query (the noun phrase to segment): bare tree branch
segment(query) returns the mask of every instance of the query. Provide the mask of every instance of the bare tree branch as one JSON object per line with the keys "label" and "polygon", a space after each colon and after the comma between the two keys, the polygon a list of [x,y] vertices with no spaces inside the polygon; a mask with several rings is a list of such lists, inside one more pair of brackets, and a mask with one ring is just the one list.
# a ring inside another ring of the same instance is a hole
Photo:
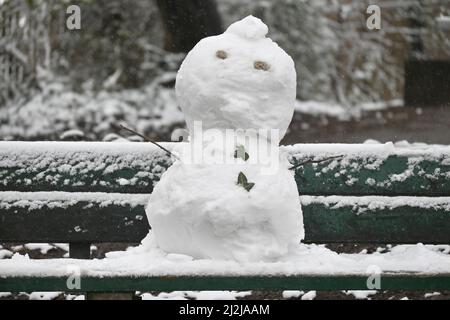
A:
{"label": "bare tree branch", "polygon": [[335,156],[318,160],[309,159],[303,162],[297,164],[289,168],[289,170],[294,170],[298,168],[307,164],[317,163],[321,163],[344,157],[344,155],[337,155],[339,156]]}
{"label": "bare tree branch", "polygon": [[128,128],[121,124],[119,124],[120,128],[125,130],[136,135],[137,135],[142,138],[146,141],[151,143],[155,145],[166,152],[168,155],[172,156],[178,160],[180,160],[180,158],[170,151],[164,147],[159,144],[148,137],[144,135],[139,133],[136,131],[132,129]]}

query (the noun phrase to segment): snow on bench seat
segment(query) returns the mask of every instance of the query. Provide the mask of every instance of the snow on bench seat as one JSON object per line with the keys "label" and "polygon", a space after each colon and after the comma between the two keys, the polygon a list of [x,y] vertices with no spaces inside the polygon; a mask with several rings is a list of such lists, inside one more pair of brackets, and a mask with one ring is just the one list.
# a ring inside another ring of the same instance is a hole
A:
{"label": "snow on bench seat", "polygon": [[[145,250],[141,247],[133,248],[125,252],[115,252],[107,254],[107,258],[99,260],[47,259],[43,260],[32,260],[16,253],[11,259],[0,260],[0,290],[11,290],[12,284],[20,288],[20,281],[26,281],[29,285],[33,283],[32,279],[50,279],[48,286],[40,290],[56,289],[67,290],[65,280],[76,271],[81,275],[81,291],[98,291],[106,288],[118,290],[143,290],[237,289],[258,289],[262,288],[303,289],[310,287],[316,289],[367,289],[366,280],[369,275],[381,273],[381,286],[385,289],[398,287],[435,289],[450,287],[450,254],[450,246],[431,246],[420,244],[416,245],[402,245],[394,247],[388,253],[358,254],[339,254],[317,245],[301,245],[295,252],[276,262],[242,263],[231,261],[197,260],[187,256],[174,254],[167,255],[155,248]],[[41,286],[47,282],[40,282]]]}

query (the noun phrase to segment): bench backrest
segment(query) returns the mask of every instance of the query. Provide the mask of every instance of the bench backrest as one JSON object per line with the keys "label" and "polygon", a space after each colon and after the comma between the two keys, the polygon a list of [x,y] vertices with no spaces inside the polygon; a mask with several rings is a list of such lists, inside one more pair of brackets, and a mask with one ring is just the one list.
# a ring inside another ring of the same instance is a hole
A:
{"label": "bench backrest", "polygon": [[[0,242],[64,242],[75,243],[122,242],[138,243],[147,233],[149,228],[145,213],[145,207],[149,196],[162,174],[172,163],[170,157],[163,151],[148,143],[52,142],[0,142]],[[302,204],[307,242],[323,243],[344,242],[373,243],[450,243],[450,153],[450,147],[423,147],[413,146],[395,147],[391,144],[346,144],[300,144],[280,148],[292,164],[297,165],[309,159],[322,160],[339,156],[343,157],[321,162],[304,164],[294,171]],[[176,150],[181,144],[169,143],[163,145],[170,150]]]}

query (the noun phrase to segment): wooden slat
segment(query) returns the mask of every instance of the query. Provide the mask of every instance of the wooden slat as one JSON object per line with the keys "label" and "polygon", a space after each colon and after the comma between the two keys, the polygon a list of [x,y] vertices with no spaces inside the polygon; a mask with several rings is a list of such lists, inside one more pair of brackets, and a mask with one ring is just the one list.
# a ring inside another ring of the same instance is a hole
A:
{"label": "wooden slat", "polygon": [[[94,277],[81,277],[81,289],[73,292],[106,292],[163,291],[200,290],[367,290],[368,274],[350,275],[307,275],[279,276],[205,276],[191,277],[187,276],[165,277],[145,277],[117,276],[113,278],[105,277],[100,278]],[[381,290],[450,290],[450,274],[392,273],[381,274]],[[4,278],[0,276],[0,291],[7,292],[52,291],[68,291],[65,277],[16,277]]]}
{"label": "wooden slat", "polygon": [[30,142],[0,142],[0,191],[18,191],[25,192],[46,191],[128,193],[152,193],[154,184],[158,181],[162,174],[172,163],[166,153],[150,144],[140,143],[65,143],[54,142],[50,143]]}
{"label": "wooden slat", "polygon": [[[306,237],[304,242],[313,243],[431,243],[443,244],[450,243],[450,198],[378,197],[312,197],[302,196],[302,203]],[[122,242],[139,243],[148,233],[149,227],[145,212],[145,206],[122,203],[119,200],[128,195],[114,194],[119,203],[114,204],[90,203],[86,201],[74,203],[67,202],[55,207],[55,203],[30,211],[31,203],[25,207],[22,202],[0,210],[0,241],[7,242]]]}
{"label": "wooden slat", "polygon": [[384,244],[413,243],[443,244],[450,243],[450,197],[440,198],[410,197],[336,197],[302,197],[306,242],[319,243],[379,243]]}
{"label": "wooden slat", "polygon": [[[89,143],[67,142],[62,143],[16,142],[0,142],[0,191],[44,191],[91,192],[150,193],[164,171],[171,165],[172,161],[164,152],[150,144],[140,143]],[[450,147],[432,147],[423,149],[390,147],[383,145],[300,145],[281,148],[294,166],[308,159],[319,160],[342,154],[342,158],[315,164],[308,163],[294,171],[300,195],[381,195],[450,196]],[[172,151],[180,145],[168,143],[163,145]]]}
{"label": "wooden slat", "polygon": [[149,228],[143,205],[134,206],[128,203],[123,205],[115,203],[106,204],[81,201],[75,203],[65,202],[64,206],[45,205],[38,209],[30,209],[34,205],[12,205],[7,209],[0,209],[0,242],[36,242],[85,243],[118,242],[135,243],[143,239],[148,232]]}
{"label": "wooden slat", "polygon": [[[383,195],[396,196],[400,195],[423,196],[450,196],[450,164],[443,165],[441,160],[424,160],[413,164],[409,163],[410,157],[393,155],[383,159],[372,158],[354,159],[349,163],[344,159],[315,165],[310,163],[297,170],[295,176],[298,187],[299,193],[303,195]],[[376,161],[380,161],[376,168],[371,168]],[[298,163],[297,158],[292,163]]]}

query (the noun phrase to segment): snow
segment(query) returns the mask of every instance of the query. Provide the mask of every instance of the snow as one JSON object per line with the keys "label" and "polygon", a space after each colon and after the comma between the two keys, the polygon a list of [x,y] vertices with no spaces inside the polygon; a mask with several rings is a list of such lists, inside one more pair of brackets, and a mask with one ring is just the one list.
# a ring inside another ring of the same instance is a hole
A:
{"label": "snow", "polygon": [[0,259],[10,258],[13,254],[14,253],[6,249],[3,249],[0,245]]}
{"label": "snow", "polygon": [[176,291],[167,293],[166,292],[162,292],[156,295],[154,295],[150,293],[145,293],[141,295],[141,299],[144,300],[187,300],[186,293],[183,291]]}
{"label": "snow", "polygon": [[30,211],[42,209],[43,207],[54,208],[67,208],[80,202],[96,203],[101,207],[106,207],[112,205],[130,206],[135,207],[139,205],[144,205],[148,202],[149,195],[145,194],[128,194],[106,193],[98,193],[56,192],[22,192],[7,191],[3,192],[0,192],[0,209],[8,209],[14,207],[26,208]]}
{"label": "snow", "polygon": [[[61,154],[77,152],[90,152],[98,154],[117,155],[125,156],[126,155],[154,155],[165,152],[150,143],[124,142],[115,143],[95,142],[67,142],[45,141],[30,142],[22,141],[4,141],[0,143],[0,155],[4,155],[8,154],[11,156],[26,153],[28,157],[32,156],[41,155],[46,153],[55,154]],[[163,143],[161,144],[169,149],[176,149],[179,143]]]}
{"label": "snow", "polygon": [[[147,216],[159,247],[167,252],[188,255],[198,258],[231,259],[243,261],[276,260],[279,256],[287,253],[290,247],[300,242],[304,235],[300,204],[297,188],[292,171],[287,170],[288,165],[285,159],[272,174],[261,174],[262,168],[260,164],[252,164],[241,159],[236,161],[233,155],[228,155],[225,161],[214,164],[206,163],[186,164],[183,157],[167,170],[151,195],[147,209]],[[250,183],[254,183],[253,189],[247,190],[237,183],[240,173],[244,173]],[[224,153],[215,146],[204,148],[207,158]]]}
{"label": "snow", "polygon": [[446,30],[446,31],[450,30],[450,16],[444,16],[442,15],[436,18],[436,22],[437,22],[440,28],[442,28],[442,30]]}
{"label": "snow", "polygon": [[25,248],[29,250],[39,250],[41,254],[47,254],[50,250],[54,249],[54,246],[50,245],[51,244],[39,243],[28,243],[24,245]]}
{"label": "snow", "polygon": [[404,196],[397,196],[393,197],[383,196],[366,196],[362,197],[354,196],[300,196],[301,202],[304,207],[313,204],[322,204],[328,207],[337,208],[350,207],[358,209],[358,214],[362,213],[368,210],[373,211],[383,209],[387,209],[391,210],[395,208],[402,207],[429,209],[450,211],[450,197],[426,197]]}
{"label": "snow", "polygon": [[[40,169],[48,168],[54,171],[69,174],[83,173],[92,170],[108,170],[108,172],[114,172],[124,168],[132,167],[141,169],[137,174],[142,175],[149,174],[145,170],[151,168],[155,175],[161,175],[163,168],[155,165],[159,162],[170,161],[166,153],[150,143],[126,142],[107,143],[103,142],[0,142],[0,168],[16,168],[24,173],[36,171]],[[403,143],[369,144],[299,144],[280,147],[280,152],[290,158],[322,158],[335,155],[345,155],[340,163],[351,165],[350,160],[364,158],[381,160],[378,163],[389,156],[403,156],[412,158],[416,164],[423,160],[431,160],[438,161],[443,165],[448,165],[450,158],[450,146],[415,144]],[[173,152],[178,153],[185,148],[186,143],[161,143],[161,145]],[[105,165],[110,162],[114,163],[114,167]],[[330,165],[336,165],[337,161],[331,161]],[[372,168],[377,168],[375,164]]]}
{"label": "snow", "polygon": [[221,129],[280,129],[280,140],[285,134],[293,115],[296,96],[296,73],[292,58],[272,40],[265,37],[268,31],[267,26],[260,20],[251,15],[229,26],[224,34],[203,39],[189,52],[178,73],[176,83],[176,92],[178,100],[185,116],[190,133],[194,135],[194,121],[201,121],[204,129],[216,128]]}
{"label": "snow", "polygon": [[336,155],[344,155],[343,160],[348,159],[368,158],[375,157],[382,160],[390,156],[403,156],[412,158],[416,157],[415,161],[426,160],[435,160],[448,161],[450,157],[450,146],[438,145],[431,145],[418,143],[412,144],[405,142],[392,143],[391,141],[383,144],[375,144],[371,143],[361,144],[298,144],[286,146],[280,148],[291,157],[296,156],[303,158],[311,156],[315,158]]}
{"label": "snow", "polygon": [[112,92],[106,91],[95,93],[89,90],[82,93],[75,92],[60,83],[51,84],[43,87],[43,91],[35,96],[25,104],[21,104],[6,106],[0,114],[0,139],[12,140],[17,139],[35,140],[40,139],[57,139],[64,132],[69,130],[84,131],[86,139],[95,140],[100,140],[106,135],[115,131],[115,125],[120,121],[132,124],[141,132],[152,130],[162,130],[175,124],[183,123],[184,119],[175,100],[175,93],[173,89],[159,86],[157,78],[155,82],[138,89],[131,89]]}
{"label": "snow", "polygon": [[52,300],[56,298],[62,294],[62,292],[31,292],[33,293],[29,294],[29,299],[32,300]]}
{"label": "snow", "polygon": [[[167,253],[189,255],[195,258],[226,259],[241,261],[273,261],[300,242],[304,235],[300,204],[293,172],[289,171],[286,159],[269,174],[264,174],[264,163],[257,151],[262,142],[276,149],[292,118],[296,92],[296,75],[293,59],[266,35],[269,29],[260,19],[249,16],[229,26],[224,34],[203,39],[190,51],[177,74],[176,85],[177,98],[185,117],[192,138],[187,149],[193,149],[192,153],[183,154],[165,173],[153,191],[146,211],[157,245]],[[279,131],[278,137],[264,135],[262,140],[243,132],[247,129],[269,129]],[[232,132],[231,150],[218,141],[228,140],[222,133],[230,133],[230,129],[241,130]],[[250,160],[235,156],[239,147],[248,153]],[[278,153],[264,158],[279,163]],[[202,156],[200,163],[191,161],[197,156]],[[249,140],[250,149],[244,140]]]}
{"label": "snow", "polygon": [[[118,174],[119,177],[124,169],[135,174],[128,178],[126,184],[145,186],[156,182],[165,170],[160,164],[170,165],[171,160],[164,151],[149,143],[121,142],[110,143],[100,142],[0,142],[0,184],[8,185],[10,183],[26,185],[32,185],[38,183],[43,183],[56,186],[64,186],[70,182],[73,186],[75,182],[80,186],[88,185],[105,187],[115,183],[110,179]],[[178,144],[167,144],[168,149],[177,149]],[[99,172],[100,174],[92,175],[93,172]],[[11,167],[15,170],[7,170]],[[118,181],[123,184],[124,180]]]}
{"label": "snow", "polygon": [[143,293],[141,296],[142,300],[186,300],[190,299],[201,300],[235,300],[238,298],[242,298],[251,295],[251,291],[244,291],[240,292],[234,291],[176,291],[172,292],[162,292],[155,295],[148,293]]}
{"label": "snow", "polygon": [[193,298],[199,300],[235,300],[238,298],[242,298],[251,295],[251,291],[244,291],[240,292],[232,291],[201,291],[197,292],[193,291],[190,291],[186,292],[188,297]]}
{"label": "snow", "polygon": [[60,137],[61,140],[64,140],[72,138],[82,138],[84,137],[84,133],[80,130],[74,129],[70,130],[68,130],[63,133]]}
{"label": "snow", "polygon": [[403,100],[396,100],[375,102],[358,104],[350,107],[348,106],[336,103],[310,100],[305,101],[297,100],[295,104],[295,111],[304,114],[315,116],[327,116],[339,119],[339,120],[346,121],[355,118],[360,118],[363,112],[383,110],[389,108],[394,108],[403,106]]}
{"label": "snow", "polygon": [[67,294],[66,296],[66,300],[85,300],[85,296],[83,295],[77,295]]}
{"label": "snow", "polygon": [[[447,181],[450,176],[450,169],[448,165],[450,157],[450,146],[418,144],[411,144],[403,141],[394,144],[390,142],[383,144],[376,143],[356,144],[298,144],[281,148],[281,152],[286,154],[291,163],[300,163],[305,160],[321,160],[333,157],[339,156],[339,158],[322,163],[319,167],[322,171],[316,170],[316,176],[332,171],[336,177],[342,176],[346,176],[345,184],[350,186],[358,182],[358,173],[362,170],[377,170],[389,158],[400,157],[407,158],[407,162],[402,171],[391,174],[376,181],[372,176],[361,182],[371,186],[375,186],[379,188],[391,187],[393,185],[398,185],[407,180],[416,182],[413,178],[418,178],[425,182],[423,188],[428,189],[431,187],[431,181],[439,179]],[[427,161],[433,162],[440,167],[431,172],[425,170],[429,167],[427,163],[422,162]],[[313,167],[318,168],[318,164],[313,164]]]}
{"label": "snow", "polygon": [[5,249],[1,249],[0,252],[0,259],[3,259],[11,257],[13,253],[10,251]]}
{"label": "snow", "polygon": [[288,299],[297,298],[303,295],[304,295],[304,291],[296,290],[285,290],[282,292],[282,296],[284,299]]}
{"label": "snow", "polygon": [[343,292],[347,295],[353,295],[356,299],[361,300],[368,299],[369,297],[369,296],[377,294],[377,291],[375,290],[348,290]]}
{"label": "snow", "polygon": [[314,300],[316,298],[317,294],[317,292],[315,291],[308,291],[308,292],[304,294],[301,298],[301,300]]}
{"label": "snow", "polygon": [[320,274],[343,275],[360,275],[369,274],[375,265],[381,271],[387,273],[415,273],[423,275],[432,275],[438,273],[448,273],[450,269],[450,255],[443,253],[432,246],[420,245],[399,245],[386,252],[378,252],[371,254],[339,254],[319,245],[299,245],[296,250],[274,262],[241,262],[230,260],[190,259],[173,261],[167,258],[167,254],[158,249],[153,241],[152,246],[131,248],[124,252],[118,252],[108,253],[105,259],[84,260],[64,259],[45,259],[33,260],[28,257],[16,253],[9,259],[0,260],[0,277],[10,277],[27,275],[32,277],[45,276],[70,276],[70,266],[77,264],[83,276],[103,277],[108,276],[196,276],[217,275],[242,276],[259,275],[263,276],[290,275],[316,275]]}
{"label": "snow", "polygon": [[434,292],[430,293],[426,293],[424,294],[424,298],[428,298],[441,295],[441,293],[439,292]]}

